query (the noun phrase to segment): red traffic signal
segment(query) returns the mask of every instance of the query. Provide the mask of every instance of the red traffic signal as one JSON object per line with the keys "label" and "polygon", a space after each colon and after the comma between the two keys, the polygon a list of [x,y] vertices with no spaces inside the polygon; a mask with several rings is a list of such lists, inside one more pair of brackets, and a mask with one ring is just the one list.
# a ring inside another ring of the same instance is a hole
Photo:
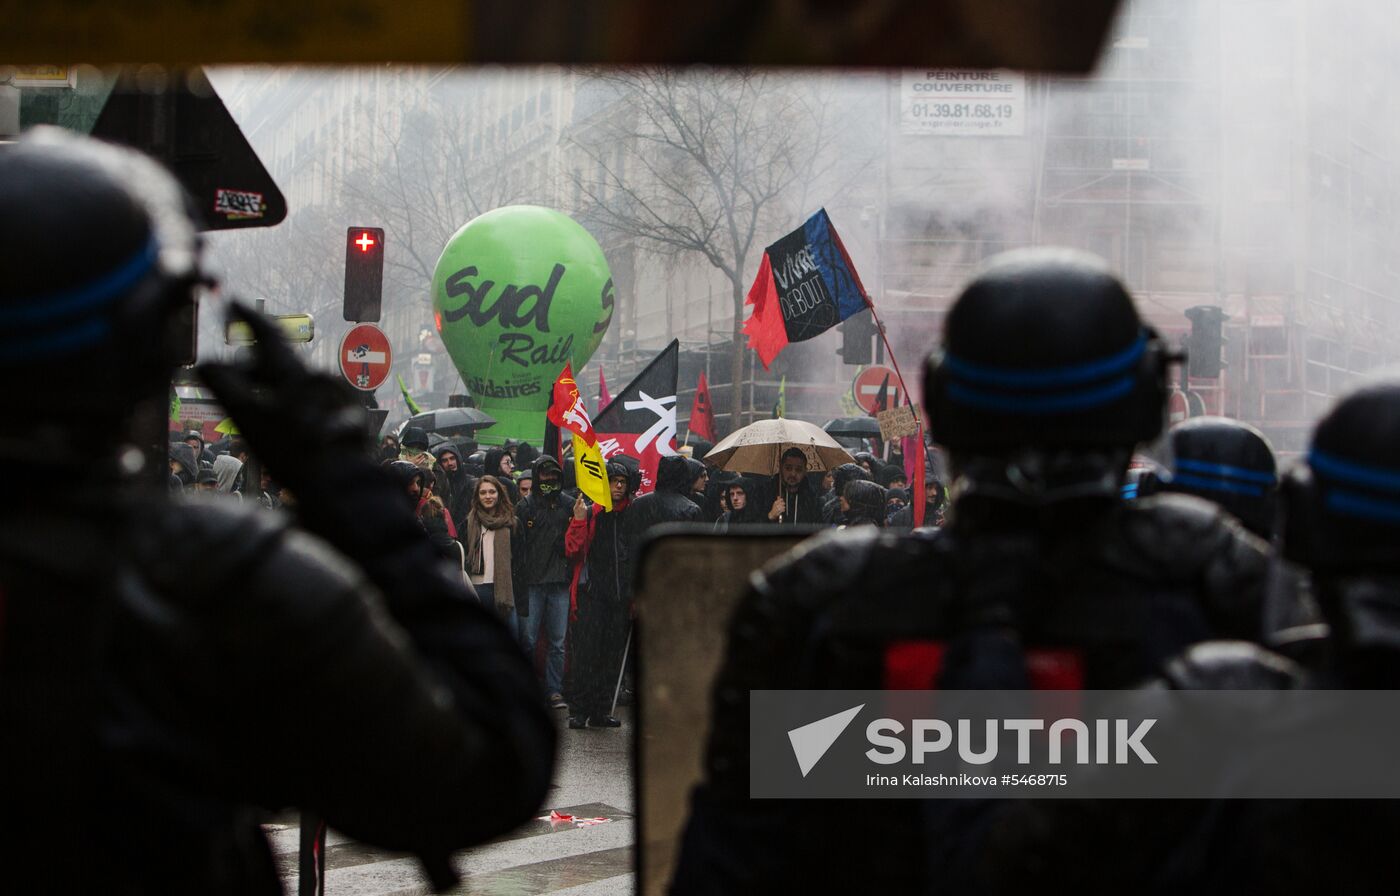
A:
{"label": "red traffic signal", "polygon": [[381,317],[384,229],[379,227],[352,226],[347,229],[343,316],[346,321],[359,322],[377,322]]}

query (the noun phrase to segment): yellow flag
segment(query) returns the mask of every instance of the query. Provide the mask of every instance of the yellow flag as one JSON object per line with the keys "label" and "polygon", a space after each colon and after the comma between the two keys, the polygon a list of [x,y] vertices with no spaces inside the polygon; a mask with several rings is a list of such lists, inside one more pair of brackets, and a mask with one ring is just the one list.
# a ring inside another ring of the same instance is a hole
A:
{"label": "yellow flag", "polygon": [[572,439],[577,485],[581,491],[595,503],[610,511],[612,510],[611,495],[605,462],[600,447],[596,442],[591,445],[581,436],[574,434]]}

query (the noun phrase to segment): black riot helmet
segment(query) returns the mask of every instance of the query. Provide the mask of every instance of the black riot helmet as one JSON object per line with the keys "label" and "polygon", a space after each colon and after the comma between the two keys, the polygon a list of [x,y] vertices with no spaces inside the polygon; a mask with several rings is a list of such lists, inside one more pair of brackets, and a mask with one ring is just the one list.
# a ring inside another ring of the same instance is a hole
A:
{"label": "black riot helmet", "polygon": [[1171,453],[1170,476],[1159,484],[1159,490],[1191,494],[1216,503],[1238,518],[1252,532],[1267,540],[1272,540],[1275,519],[1277,488],[1277,467],[1273,450],[1265,436],[1255,428],[1239,421],[1222,417],[1201,417],[1186,420],[1171,428],[1168,438]]}
{"label": "black riot helmet", "polygon": [[1126,289],[1099,258],[1076,251],[1057,249],[1027,249],[996,255],[964,288],[947,315],[942,346],[926,362],[924,395],[931,436],[951,454],[960,493],[970,493],[973,483],[985,494],[1036,504],[1089,496],[1116,499],[1134,445],[1157,438],[1164,426],[1168,364],[1176,359],[1157,334],[1141,320]]}
{"label": "black riot helmet", "polygon": [[164,168],[140,153],[53,128],[36,128],[0,151],[0,327],[0,370],[23,382],[42,382],[46,388],[15,391],[0,431],[11,451],[20,425],[31,444],[49,439],[57,446],[77,428],[123,440],[133,413],[164,413],[171,370],[190,353],[189,319],[197,287],[207,282],[199,267],[199,241],[182,188]]}
{"label": "black riot helmet", "polygon": [[1124,286],[1097,257],[1070,250],[1030,249],[998,254],[963,290],[946,317],[943,345],[929,357],[926,367],[925,398],[933,440],[954,452],[999,453],[1025,446],[1083,448],[1126,447],[1154,439],[1163,429],[1169,353],[1156,333],[1142,322]]}
{"label": "black riot helmet", "polygon": [[1283,549],[1286,556],[1324,577],[1400,573],[1400,433],[1400,376],[1365,384],[1345,397],[1317,424],[1305,464],[1289,472],[1281,487]]}

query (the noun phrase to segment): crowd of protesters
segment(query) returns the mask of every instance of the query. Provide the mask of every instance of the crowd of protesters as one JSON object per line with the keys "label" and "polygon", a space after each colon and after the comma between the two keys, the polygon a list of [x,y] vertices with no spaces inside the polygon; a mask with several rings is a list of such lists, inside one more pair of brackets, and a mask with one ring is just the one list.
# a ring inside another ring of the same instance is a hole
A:
{"label": "crowd of protesters", "polygon": [[[553,708],[570,710],[569,725],[578,728],[618,727],[614,706],[631,698],[623,671],[632,616],[631,583],[639,545],[649,530],[666,523],[703,524],[730,535],[763,525],[913,527],[914,520],[904,465],[897,453],[886,461],[865,449],[834,470],[812,471],[806,454],[793,447],[782,456],[777,473],[767,476],[709,468],[689,450],[661,459],[653,492],[639,497],[641,475],[638,461],[621,455],[608,464],[612,511],[593,504],[574,486],[572,466],[515,439],[484,449],[468,437],[448,438],[407,425],[381,439],[378,458],[412,507],[441,559],[460,568],[482,602],[505,622],[529,656],[536,657],[543,687]],[[247,444],[235,435],[208,444],[197,429],[172,432],[170,489],[216,492],[276,509],[288,505],[292,497],[263,474],[255,491],[246,483]],[[924,526],[939,525],[946,494],[938,462],[927,469]]]}

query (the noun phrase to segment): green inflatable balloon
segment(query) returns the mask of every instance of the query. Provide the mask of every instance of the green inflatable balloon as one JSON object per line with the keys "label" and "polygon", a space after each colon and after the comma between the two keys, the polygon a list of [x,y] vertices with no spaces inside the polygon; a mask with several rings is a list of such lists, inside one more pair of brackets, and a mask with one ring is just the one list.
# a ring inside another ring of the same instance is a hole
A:
{"label": "green inflatable balloon", "polygon": [[599,345],[612,319],[615,292],[607,262],[596,240],[578,223],[556,210],[525,205],[500,208],[475,218],[451,237],[437,262],[433,280],[435,318],[441,338],[477,405],[498,422],[478,436],[483,444],[500,444],[508,437],[540,445],[553,384],[566,362],[579,372]]}

